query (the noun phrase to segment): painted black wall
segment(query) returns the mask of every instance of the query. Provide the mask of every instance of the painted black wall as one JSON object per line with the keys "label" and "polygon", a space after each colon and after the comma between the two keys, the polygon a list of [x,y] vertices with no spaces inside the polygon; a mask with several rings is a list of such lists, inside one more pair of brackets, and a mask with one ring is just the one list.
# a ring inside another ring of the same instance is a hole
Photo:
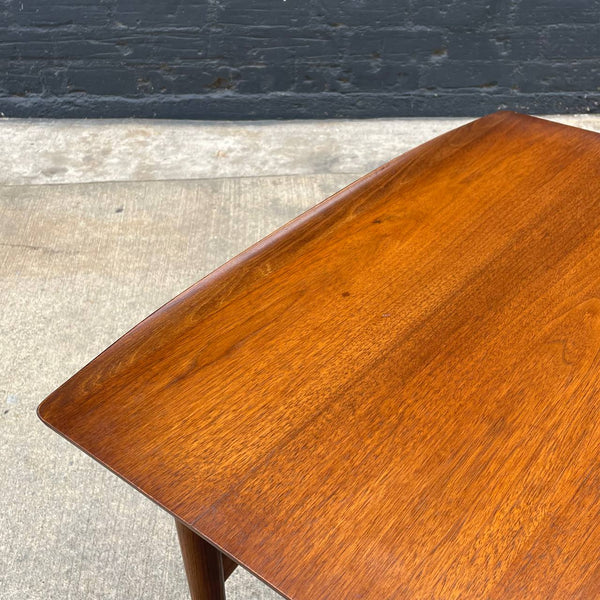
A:
{"label": "painted black wall", "polygon": [[600,0],[52,0],[0,0],[0,110],[5,116],[64,117],[147,117],[221,119],[477,115],[503,108],[539,113],[600,112]]}

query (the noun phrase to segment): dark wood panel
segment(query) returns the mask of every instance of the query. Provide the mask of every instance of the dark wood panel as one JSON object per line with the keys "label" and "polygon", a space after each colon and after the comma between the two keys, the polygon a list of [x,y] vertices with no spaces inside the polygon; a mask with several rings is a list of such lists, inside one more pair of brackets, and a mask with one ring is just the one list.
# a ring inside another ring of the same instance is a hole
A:
{"label": "dark wood panel", "polygon": [[220,552],[179,521],[176,519],[176,527],[190,592],[191,600],[225,600],[224,575],[224,562]]}
{"label": "dark wood panel", "polygon": [[600,346],[600,135],[504,111],[456,129],[388,163],[312,209],[211,274],[141,323],[50,396],[40,407],[41,418],[289,598],[433,598],[592,597],[600,584],[598,541],[600,429],[597,374]]}

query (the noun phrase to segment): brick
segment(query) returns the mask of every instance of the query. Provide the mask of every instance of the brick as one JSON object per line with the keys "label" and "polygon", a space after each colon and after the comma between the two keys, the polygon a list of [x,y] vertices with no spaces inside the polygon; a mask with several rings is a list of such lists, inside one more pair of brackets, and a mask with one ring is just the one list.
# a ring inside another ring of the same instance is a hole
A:
{"label": "brick", "polygon": [[495,3],[491,0],[474,0],[470,1],[462,0],[422,0],[417,3],[413,16],[414,24],[444,27],[457,26],[466,26],[472,28],[486,23],[490,23],[495,14]]}
{"label": "brick", "polygon": [[211,35],[208,57],[213,58],[220,57],[238,64],[250,61],[274,65],[282,65],[287,61],[293,61],[298,58],[317,58],[321,60],[325,60],[340,56],[340,47],[332,38],[317,32],[300,30],[290,27],[278,26],[267,29],[254,27],[242,28],[237,27],[226,35],[217,33]]}
{"label": "brick", "polygon": [[426,60],[443,50],[444,43],[442,34],[437,31],[413,31],[406,29],[397,29],[386,28],[381,30],[359,30],[351,32],[348,37],[347,48],[348,55],[355,56],[378,54],[388,57],[395,56],[402,56],[416,60]]}
{"label": "brick", "polygon": [[505,88],[511,88],[515,83],[515,65],[508,63],[501,63],[494,61],[453,61],[449,60],[441,64],[420,67],[422,71],[419,80],[419,86],[431,90],[440,88],[447,89],[474,88],[487,89],[500,87]]}
{"label": "brick", "polygon": [[303,3],[298,0],[290,0],[273,2],[272,0],[255,0],[251,2],[244,0],[218,0],[215,5],[216,22],[227,28],[231,25],[242,25],[248,27],[260,25],[264,27],[273,26],[289,26],[294,28],[306,23],[314,10],[314,2]]}
{"label": "brick", "polygon": [[184,94],[200,94],[229,93],[237,91],[241,78],[239,69],[229,67],[217,64],[211,61],[206,61],[200,64],[171,66],[165,65],[154,68],[135,69],[139,91],[144,91],[144,87],[152,91],[150,93],[171,94],[175,95]]}
{"label": "brick", "polygon": [[478,32],[451,31],[445,35],[443,44],[447,57],[452,60],[472,60],[475,58],[479,60],[503,60],[510,57],[510,33],[505,31],[500,32],[486,30],[482,32]]}
{"label": "brick", "polygon": [[43,80],[40,73],[34,68],[29,68],[26,70],[21,70],[17,71],[12,64],[1,61],[0,65],[3,75],[0,81],[0,95],[23,97],[30,94],[40,94],[44,92]]}
{"label": "brick", "polygon": [[372,60],[352,61],[349,65],[351,91],[386,92],[402,92],[415,89],[418,84],[418,67],[399,61],[387,61],[379,59]]}
{"label": "brick", "polygon": [[511,55],[520,60],[548,60],[559,61],[585,59],[600,59],[600,23],[595,24],[571,26],[557,25],[552,27],[530,28],[517,30],[511,42],[512,48]]}
{"label": "brick", "polygon": [[274,69],[267,66],[252,66],[239,67],[240,80],[235,90],[241,94],[268,94],[272,92],[281,92],[290,91],[294,86],[294,75],[292,70],[279,68]]}
{"label": "brick", "polygon": [[596,92],[600,91],[600,61],[586,61],[574,65],[570,63],[540,63],[532,62],[521,64],[519,71],[519,75],[516,80],[517,90],[527,93],[544,92],[558,92],[591,91]]}
{"label": "brick", "polygon": [[209,3],[205,1],[193,0],[116,0],[113,16],[113,22],[123,26],[132,27],[155,27],[160,28],[172,26],[191,27],[203,27],[208,22]]}
{"label": "brick", "polygon": [[516,25],[534,25],[532,26],[559,24],[573,24],[598,23],[600,16],[600,0],[564,0],[560,2],[553,0],[520,0],[515,11],[515,17],[514,21]]}
{"label": "brick", "polygon": [[340,64],[333,64],[324,65],[317,63],[314,64],[303,64],[301,69],[296,72],[291,90],[295,93],[300,94],[314,94],[335,92],[336,93],[346,93],[356,90],[352,82],[352,73]]}
{"label": "brick", "polygon": [[394,26],[406,26],[412,15],[411,3],[406,0],[400,0],[393,2],[386,0],[371,0],[367,2],[360,0],[351,0],[343,2],[336,0],[322,0],[318,5],[320,9],[317,13],[319,18],[329,25],[340,27],[363,27],[367,25],[373,28],[380,28]]}
{"label": "brick", "polygon": [[80,66],[70,66],[67,72],[67,89],[70,94],[76,92],[97,95],[109,95],[132,96],[138,93],[136,82],[136,75],[133,69],[119,68],[110,68],[95,66],[95,68],[91,68],[87,65]]}

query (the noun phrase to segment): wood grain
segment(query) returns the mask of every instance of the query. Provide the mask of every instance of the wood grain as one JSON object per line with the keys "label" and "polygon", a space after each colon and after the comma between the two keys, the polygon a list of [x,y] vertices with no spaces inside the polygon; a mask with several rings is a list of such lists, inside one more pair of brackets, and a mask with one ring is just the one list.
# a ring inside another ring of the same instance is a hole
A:
{"label": "wood grain", "polygon": [[178,537],[191,596],[191,600],[225,600],[225,590],[224,586],[225,578],[222,557],[220,552],[179,521],[175,520]]}
{"label": "wood grain", "polygon": [[591,598],[600,589],[600,472],[599,367],[600,347],[600,135],[503,111],[456,129],[394,160],[326,200],[208,276],[138,325],[50,396],[39,408],[42,419],[288,598],[298,600],[357,598]]}

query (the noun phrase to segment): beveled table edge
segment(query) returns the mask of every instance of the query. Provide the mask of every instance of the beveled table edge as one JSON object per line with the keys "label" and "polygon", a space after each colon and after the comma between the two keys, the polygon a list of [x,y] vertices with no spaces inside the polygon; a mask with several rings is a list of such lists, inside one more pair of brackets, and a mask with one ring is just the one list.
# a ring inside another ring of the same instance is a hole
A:
{"label": "beveled table edge", "polygon": [[440,143],[440,139],[453,132],[470,127],[479,122],[530,119],[541,120],[554,127],[574,129],[596,136],[595,132],[585,130],[575,126],[556,123],[545,119],[508,110],[502,110],[474,119],[468,123],[429,140],[386,162],[305,211],[233,257],[172,298],[126,332],[80,369],[65,382],[45,398],[38,406],[36,412],[41,421],[51,429],[153,502],[177,520],[185,525],[199,536],[287,600],[294,600],[283,592],[242,561],[226,551],[216,542],[196,528],[192,523],[183,519],[155,498],[57,428],[45,417],[45,410],[53,400],[60,397],[64,398],[63,388],[83,370],[89,369],[93,363],[101,357],[106,357],[124,346],[137,342],[139,336],[144,336],[163,315],[167,311],[176,307],[193,295],[211,292],[211,288],[243,265],[258,262],[269,249],[290,234],[297,232],[346,199],[360,192],[361,187],[388,169],[395,168],[419,153],[428,145]]}

